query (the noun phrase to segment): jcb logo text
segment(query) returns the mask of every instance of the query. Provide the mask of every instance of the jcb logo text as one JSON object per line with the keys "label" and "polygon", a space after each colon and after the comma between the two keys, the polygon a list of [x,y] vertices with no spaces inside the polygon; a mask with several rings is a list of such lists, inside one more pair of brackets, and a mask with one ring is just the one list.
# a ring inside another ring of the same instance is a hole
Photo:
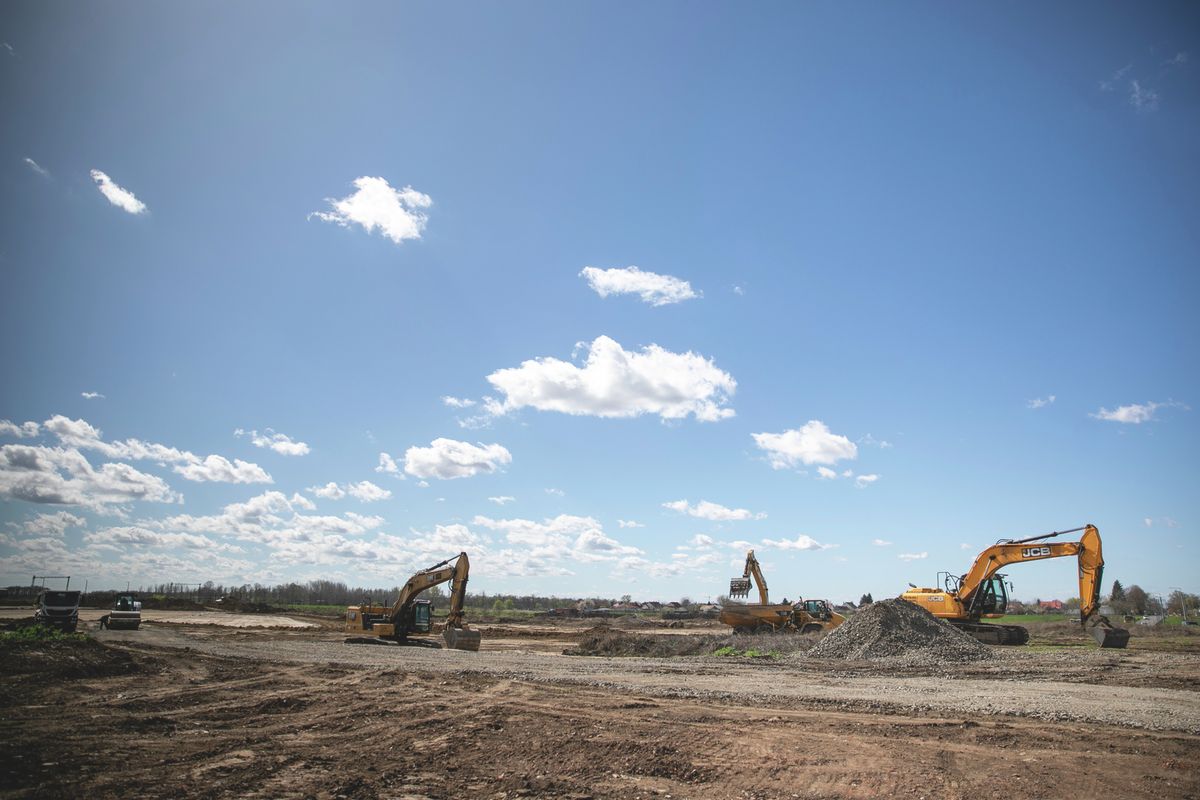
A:
{"label": "jcb logo text", "polygon": [[1051,548],[1048,546],[1042,546],[1038,547],[1022,548],[1022,558],[1034,558],[1047,556],[1051,556]]}

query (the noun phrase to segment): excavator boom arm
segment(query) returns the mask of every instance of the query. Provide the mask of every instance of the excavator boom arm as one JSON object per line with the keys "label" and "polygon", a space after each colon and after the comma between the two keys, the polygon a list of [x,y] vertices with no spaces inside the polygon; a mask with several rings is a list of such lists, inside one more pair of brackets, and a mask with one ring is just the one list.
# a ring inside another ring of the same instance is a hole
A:
{"label": "excavator boom arm", "polygon": [[[403,618],[405,608],[413,602],[419,594],[434,586],[454,580],[451,595],[451,615],[457,614],[461,619],[463,601],[469,564],[465,552],[413,575],[401,589],[391,611],[390,620],[398,625]],[[450,561],[456,561],[454,565],[450,567]]]}

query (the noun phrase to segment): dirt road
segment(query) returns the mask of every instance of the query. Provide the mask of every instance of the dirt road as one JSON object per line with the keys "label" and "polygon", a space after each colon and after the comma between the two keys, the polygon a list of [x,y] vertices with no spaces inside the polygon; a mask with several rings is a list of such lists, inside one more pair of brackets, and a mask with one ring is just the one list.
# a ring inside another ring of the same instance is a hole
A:
{"label": "dirt road", "polygon": [[535,636],[530,649],[486,649],[478,653],[343,645],[338,634],[149,626],[141,632],[106,632],[99,657],[117,660],[112,668],[93,666],[79,676],[21,675],[0,689],[0,735],[16,746],[5,749],[1,796],[407,798],[867,798],[1090,797],[1153,798],[1200,797],[1197,659],[1189,655],[1026,652],[958,678],[927,672],[899,675],[857,664],[832,672],[801,660],[742,664],[719,658],[607,659],[549,655]]}

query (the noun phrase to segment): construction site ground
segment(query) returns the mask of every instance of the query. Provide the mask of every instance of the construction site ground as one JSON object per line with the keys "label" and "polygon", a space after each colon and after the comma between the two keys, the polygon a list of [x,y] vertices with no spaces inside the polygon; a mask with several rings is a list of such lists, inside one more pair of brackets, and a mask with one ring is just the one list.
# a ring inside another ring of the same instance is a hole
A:
{"label": "construction site ground", "polygon": [[[92,643],[48,644],[5,653],[0,668],[0,797],[513,798],[925,798],[1200,798],[1200,646],[1200,637],[1158,641],[1135,638],[1126,651],[1099,651],[1077,628],[1038,639],[1034,647],[998,648],[995,660],[964,665],[890,666],[881,662],[821,662],[796,652],[776,659],[705,656],[637,658],[564,655],[595,622],[581,619],[479,625],[484,641],[478,654],[421,646],[350,645],[332,620],[302,618],[314,627],[246,627],[245,619],[274,622],[258,615],[217,614],[202,621],[148,620],[139,631],[100,631],[85,621]],[[617,621],[637,634],[720,635],[717,623],[690,622],[684,627]]]}

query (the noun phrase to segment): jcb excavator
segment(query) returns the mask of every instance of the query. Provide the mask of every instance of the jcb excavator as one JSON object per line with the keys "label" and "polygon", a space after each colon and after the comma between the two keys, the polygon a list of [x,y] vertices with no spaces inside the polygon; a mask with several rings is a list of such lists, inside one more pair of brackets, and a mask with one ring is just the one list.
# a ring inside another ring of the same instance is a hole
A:
{"label": "jcb excavator", "polygon": [[481,637],[479,631],[471,630],[463,620],[463,607],[469,571],[469,559],[464,551],[454,557],[414,574],[400,590],[395,603],[390,607],[369,602],[347,608],[345,629],[349,633],[372,634],[377,638],[353,637],[346,639],[347,643],[398,643],[406,641],[410,634],[431,632],[432,627],[432,602],[416,598],[418,594],[434,586],[451,581],[451,606],[443,628],[443,638],[448,649],[479,651]]}
{"label": "jcb excavator", "polygon": [[[1008,564],[1078,555],[1079,589],[1081,623],[1103,648],[1126,648],[1129,637],[1128,630],[1114,626],[1099,611],[1103,562],[1099,531],[1093,524],[1084,527],[1016,540],[1002,540],[982,552],[965,575],[957,577],[945,572],[937,574],[942,588],[911,588],[900,596],[958,627],[986,644],[1019,645],[1028,642],[1028,631],[1021,626],[982,623],[981,618],[1002,616],[1007,608],[1008,598],[1005,576],[997,571]],[[1079,541],[1063,541],[1034,544],[1058,536],[1084,530]]]}
{"label": "jcb excavator", "polygon": [[734,628],[735,632],[744,633],[775,631],[795,631],[805,633],[833,629],[846,620],[843,616],[833,611],[826,600],[798,600],[794,603],[770,604],[768,588],[752,549],[747,554],[743,576],[730,581],[730,597],[748,597],[752,580],[757,585],[760,603],[756,604],[726,603],[722,605],[719,618],[721,622]]}

